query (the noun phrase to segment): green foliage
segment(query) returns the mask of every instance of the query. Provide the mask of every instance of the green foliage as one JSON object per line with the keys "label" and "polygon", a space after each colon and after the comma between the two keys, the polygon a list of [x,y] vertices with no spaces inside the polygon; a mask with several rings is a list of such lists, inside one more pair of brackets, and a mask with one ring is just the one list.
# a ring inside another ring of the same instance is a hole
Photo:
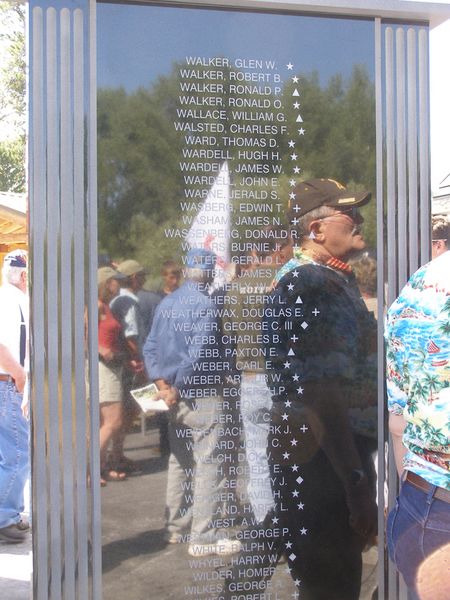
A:
{"label": "green foliage", "polygon": [[25,191],[25,128],[26,106],[25,25],[25,2],[0,2],[0,39],[2,51],[0,73],[0,126],[9,133],[0,142],[0,189],[6,191],[21,192]]}
{"label": "green foliage", "polygon": [[24,155],[25,145],[25,139],[24,136],[16,140],[0,142],[0,190],[4,191],[21,192],[25,192],[25,159]]}
{"label": "green foliage", "polygon": [[[128,94],[122,89],[102,89],[98,95],[99,208],[99,235],[101,248],[114,256],[133,256],[155,271],[162,260],[170,258],[180,259],[183,252],[181,239],[167,238],[164,231],[167,227],[181,227],[180,200],[185,200],[183,177],[179,163],[183,161],[184,133],[175,130],[174,121],[181,121],[177,116],[180,94],[187,93],[180,90],[179,65],[174,65],[172,73],[156,81],[152,87]],[[305,135],[295,137],[302,178],[330,177],[356,189],[375,190],[375,108],[374,87],[363,67],[356,67],[348,81],[337,75],[322,89],[317,73],[299,75],[300,111],[304,121]],[[285,174],[278,177],[278,197],[284,212],[287,205],[291,172],[289,136],[276,136]],[[365,234],[369,247],[374,247],[376,240],[375,201],[363,209],[365,219]],[[290,81],[285,85],[280,97],[287,122],[293,123],[298,112],[293,106],[292,93],[294,84]],[[240,149],[228,148],[233,159]],[[217,148],[225,149],[219,134]],[[228,135],[229,118],[223,135]],[[230,107],[224,102],[224,110],[230,111]]]}

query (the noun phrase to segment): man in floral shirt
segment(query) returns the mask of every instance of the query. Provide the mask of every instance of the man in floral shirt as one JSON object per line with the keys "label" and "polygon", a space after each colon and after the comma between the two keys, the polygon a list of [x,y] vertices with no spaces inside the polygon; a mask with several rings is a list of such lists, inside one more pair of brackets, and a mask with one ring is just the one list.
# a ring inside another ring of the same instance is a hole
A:
{"label": "man in floral shirt", "polygon": [[390,554],[415,598],[448,598],[450,582],[448,559],[450,555],[450,252],[446,252],[415,272],[388,312],[386,328],[387,350],[387,386],[390,427],[396,452],[397,468],[402,475],[403,485],[395,507],[388,517],[387,532]]}

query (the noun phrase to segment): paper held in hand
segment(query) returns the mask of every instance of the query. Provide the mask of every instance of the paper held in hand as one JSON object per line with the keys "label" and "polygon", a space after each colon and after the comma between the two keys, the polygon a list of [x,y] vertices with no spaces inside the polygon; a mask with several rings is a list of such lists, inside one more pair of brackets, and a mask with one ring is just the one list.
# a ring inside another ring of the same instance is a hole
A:
{"label": "paper held in hand", "polygon": [[131,389],[131,394],[138,404],[144,413],[153,412],[160,412],[167,411],[168,407],[163,399],[155,399],[158,389],[156,385],[153,383],[146,386],[132,390]]}

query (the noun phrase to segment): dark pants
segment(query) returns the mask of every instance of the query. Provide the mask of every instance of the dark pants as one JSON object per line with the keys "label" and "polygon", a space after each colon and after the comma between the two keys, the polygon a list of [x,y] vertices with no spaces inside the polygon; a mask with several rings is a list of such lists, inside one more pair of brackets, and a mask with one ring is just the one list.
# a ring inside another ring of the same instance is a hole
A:
{"label": "dark pants", "polygon": [[286,554],[292,577],[297,586],[302,600],[357,600],[359,596],[362,570],[361,539],[352,529],[349,524],[349,515],[343,487],[341,483],[323,452],[319,450],[309,462],[298,465],[298,470],[292,472],[292,466],[276,467],[276,473],[272,470],[272,480],[275,481],[274,492],[281,529],[286,532],[282,541],[282,549]]}

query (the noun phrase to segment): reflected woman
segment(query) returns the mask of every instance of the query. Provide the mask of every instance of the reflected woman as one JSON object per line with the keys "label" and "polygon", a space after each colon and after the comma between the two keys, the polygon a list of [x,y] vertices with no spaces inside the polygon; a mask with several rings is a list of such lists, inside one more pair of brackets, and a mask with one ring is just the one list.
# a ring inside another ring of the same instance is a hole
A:
{"label": "reflected woman", "polygon": [[123,276],[112,268],[107,266],[99,269],[97,273],[98,291],[98,324],[99,378],[100,432],[101,486],[106,485],[107,480],[120,481],[126,479],[126,473],[117,470],[108,466],[107,451],[109,443],[114,435],[120,430],[123,420],[122,395],[122,368],[124,356],[123,349],[123,335],[121,325],[114,317],[109,307],[109,303],[119,292],[119,281]]}

